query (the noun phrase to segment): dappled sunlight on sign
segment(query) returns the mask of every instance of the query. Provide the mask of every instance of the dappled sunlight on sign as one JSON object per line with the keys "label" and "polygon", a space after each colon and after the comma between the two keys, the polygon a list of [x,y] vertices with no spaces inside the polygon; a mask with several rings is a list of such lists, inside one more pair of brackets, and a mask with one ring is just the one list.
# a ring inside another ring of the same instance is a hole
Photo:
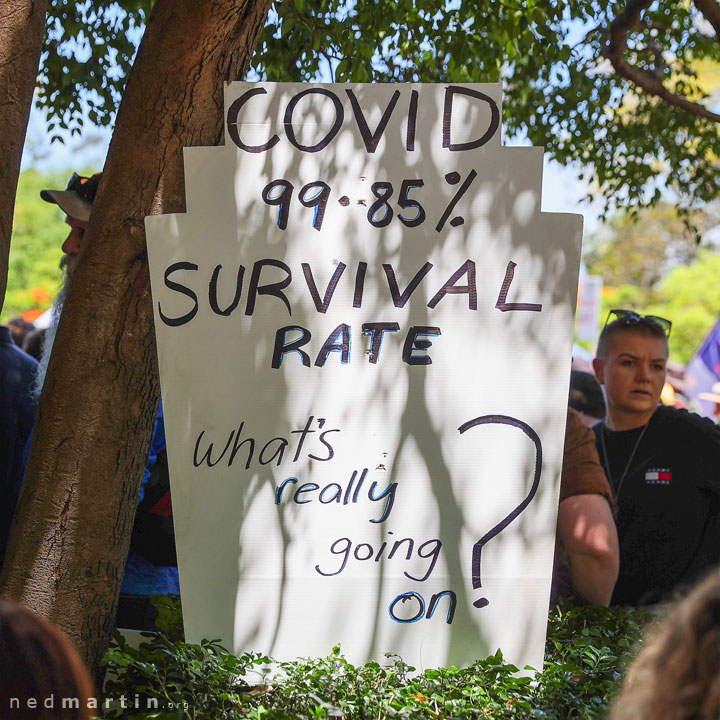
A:
{"label": "dappled sunlight on sign", "polygon": [[258,650],[279,658],[327,654],[338,641],[350,661],[363,662],[392,651],[418,667],[467,664],[500,648],[518,667],[542,665],[580,253],[581,216],[541,213],[542,149],[501,147],[499,86],[228,84],[225,94],[225,147],[185,149],[187,213],[146,219],[185,627],[190,641],[216,636],[237,650]]}

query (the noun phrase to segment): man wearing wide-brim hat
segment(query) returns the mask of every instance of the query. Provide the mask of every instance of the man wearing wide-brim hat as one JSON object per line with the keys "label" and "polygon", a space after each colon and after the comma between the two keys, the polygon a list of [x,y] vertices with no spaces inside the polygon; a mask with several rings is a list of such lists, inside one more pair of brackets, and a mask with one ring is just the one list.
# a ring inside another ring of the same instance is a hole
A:
{"label": "man wearing wide-brim hat", "polygon": [[65,255],[61,264],[63,268],[68,267],[70,274],[74,269],[77,255],[88,224],[102,173],[97,173],[90,177],[85,177],[73,172],[65,190],[42,190],[40,194],[42,199],[48,202],[57,204],[66,215],[65,221],[70,227],[70,231],[62,246],[62,250]]}

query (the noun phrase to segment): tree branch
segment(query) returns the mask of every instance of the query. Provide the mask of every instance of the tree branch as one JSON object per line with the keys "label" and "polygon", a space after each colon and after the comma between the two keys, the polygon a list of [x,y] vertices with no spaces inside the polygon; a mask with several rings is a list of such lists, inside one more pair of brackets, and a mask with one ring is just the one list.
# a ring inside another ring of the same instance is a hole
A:
{"label": "tree branch", "polygon": [[719,41],[720,41],[720,5],[714,0],[694,0],[694,4],[699,11],[712,26],[714,29]]}
{"label": "tree branch", "polygon": [[6,289],[9,252],[16,191],[20,169],[21,159],[41,51],[47,1],[19,0],[3,0],[0,4],[0,104],[2,108],[3,138],[3,152],[0,161],[0,310],[2,307]]}
{"label": "tree branch", "polygon": [[[702,105],[692,102],[683,96],[670,92],[659,79],[644,71],[628,65],[623,55],[626,48],[629,31],[638,24],[643,11],[652,4],[652,0],[629,0],[624,11],[610,23],[609,39],[605,49],[605,55],[617,73],[647,93],[657,97],[671,105],[684,110],[696,116],[720,123],[720,114],[714,113]],[[695,0],[696,6],[706,5],[711,17],[706,16],[704,9],[700,9],[709,21],[717,15],[720,21],[720,11],[715,0]]]}

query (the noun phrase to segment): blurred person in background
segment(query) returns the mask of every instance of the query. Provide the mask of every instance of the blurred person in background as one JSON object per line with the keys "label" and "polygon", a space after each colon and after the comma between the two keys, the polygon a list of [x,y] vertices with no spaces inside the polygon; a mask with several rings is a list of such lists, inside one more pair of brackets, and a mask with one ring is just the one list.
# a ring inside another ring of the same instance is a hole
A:
{"label": "blurred person in background", "polygon": [[651,628],[638,654],[626,673],[620,693],[611,706],[609,720],[717,720],[720,716],[720,575],[715,568],[707,578],[693,589],[687,597],[678,603],[664,619]]}
{"label": "blurred person in background", "polygon": [[720,424],[720,381],[712,385],[711,392],[702,392],[698,394],[698,399],[713,402],[716,404],[713,412],[713,416],[716,424]]}
{"label": "blurred person in background", "polygon": [[0,717],[4,720],[91,720],[91,709],[97,705],[89,675],[81,660],[67,638],[58,628],[29,609],[0,597]]}
{"label": "blurred person in background", "polygon": [[618,574],[619,550],[617,533],[611,509],[613,502],[612,494],[596,451],[593,432],[584,424],[578,412],[568,407],[561,478],[553,582],[553,599],[563,596],[574,597],[585,604],[609,605]]}
{"label": "blurred person in background", "polygon": [[572,369],[571,374],[568,405],[579,413],[584,424],[588,427],[592,427],[603,419],[606,413],[606,406],[602,388],[595,376],[590,373]]}
{"label": "blurred person in background", "polygon": [[26,335],[23,341],[22,348],[29,355],[39,361],[43,355],[43,351],[47,329],[34,329]]}
{"label": "blurred person in background", "polygon": [[25,338],[34,328],[33,324],[24,320],[20,317],[17,317],[10,320],[7,325],[11,331],[13,341],[17,346],[22,347]]}
{"label": "blurred person in background", "polygon": [[36,408],[36,402],[32,392],[38,370],[38,362],[20,349],[13,340],[10,328],[0,325],[0,568],[2,565],[9,536],[9,528],[24,470],[23,459],[24,451],[33,426]]}

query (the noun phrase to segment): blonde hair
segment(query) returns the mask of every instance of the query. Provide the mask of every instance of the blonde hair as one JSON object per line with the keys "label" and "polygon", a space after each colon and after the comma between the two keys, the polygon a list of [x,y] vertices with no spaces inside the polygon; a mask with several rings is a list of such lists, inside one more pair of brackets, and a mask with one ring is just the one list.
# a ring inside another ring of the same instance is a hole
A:
{"label": "blonde hair", "polygon": [[715,570],[674,607],[668,616],[650,629],[647,639],[626,674],[622,689],[611,708],[609,720],[716,720],[720,715],[720,574]]}

